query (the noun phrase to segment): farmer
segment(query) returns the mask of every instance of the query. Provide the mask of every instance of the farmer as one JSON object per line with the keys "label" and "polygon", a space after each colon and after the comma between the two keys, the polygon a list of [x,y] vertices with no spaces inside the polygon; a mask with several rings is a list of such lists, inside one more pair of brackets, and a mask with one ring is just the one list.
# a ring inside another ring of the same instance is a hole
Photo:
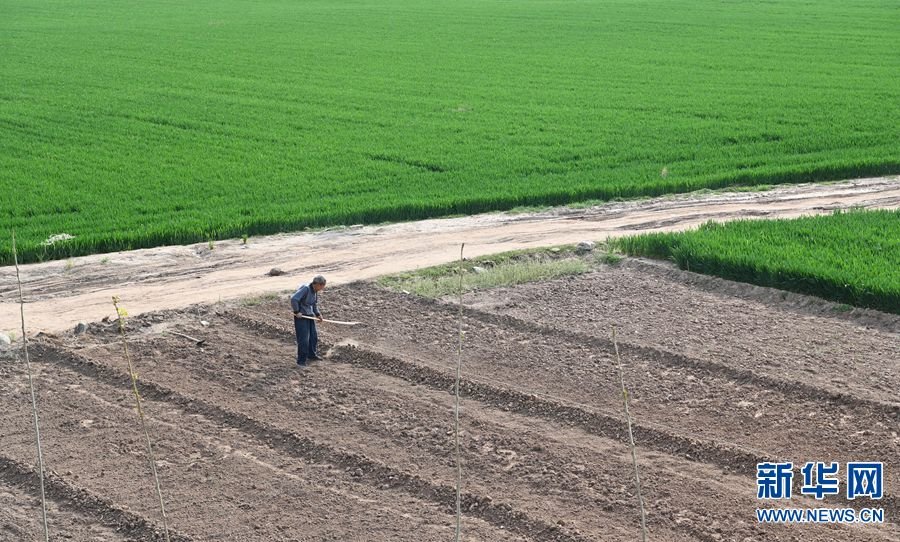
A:
{"label": "farmer", "polygon": [[[293,314],[298,347],[297,360],[298,366],[305,367],[308,361],[321,360],[316,350],[318,340],[316,326],[316,321],[322,322],[323,320],[317,304],[318,298],[318,292],[325,288],[326,280],[323,276],[319,275],[314,277],[310,284],[301,285],[295,293],[290,298]],[[315,319],[305,318],[314,316]]]}

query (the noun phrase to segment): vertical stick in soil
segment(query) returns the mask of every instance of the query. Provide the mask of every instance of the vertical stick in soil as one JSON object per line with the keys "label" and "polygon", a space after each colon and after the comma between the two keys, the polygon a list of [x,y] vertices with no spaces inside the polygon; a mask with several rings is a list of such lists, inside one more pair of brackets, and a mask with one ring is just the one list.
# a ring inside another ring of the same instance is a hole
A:
{"label": "vertical stick in soil", "polygon": [[44,469],[39,421],[37,406],[29,355],[28,351],[24,311],[24,301],[17,255],[15,232],[12,232],[12,248],[16,273],[16,277],[19,296],[21,328],[22,334],[23,350],[31,397],[33,420],[35,431],[40,485],[43,529],[45,542],[49,542],[49,533],[46,509],[46,500],[44,482]]}
{"label": "vertical stick in soil", "polygon": [[636,448],[633,435],[632,426],[628,403],[628,393],[625,385],[624,374],[618,347],[615,328],[613,326],[612,333],[612,338],[614,345],[623,399],[629,439],[637,492],[640,508],[641,538],[642,542],[646,542],[647,538],[646,517],[644,503],[642,496],[639,474],[636,458]]}
{"label": "vertical stick in soil", "polygon": [[459,273],[458,326],[458,344],[456,374],[454,390],[455,390],[455,455],[457,475],[456,484],[456,524],[455,541],[459,542],[461,534],[461,464],[459,438],[460,385],[461,361],[463,338],[462,318],[463,314],[463,253],[465,244],[463,243],[460,250]]}
{"label": "vertical stick in soil", "polygon": [[125,331],[124,318],[127,314],[124,309],[121,309],[118,304],[119,300],[118,296],[113,296],[113,304],[118,317],[119,331],[124,350],[124,355],[127,363],[128,371],[132,381],[132,388],[134,396],[142,430],[145,436],[149,460],[155,484],[160,506],[162,517],[164,533],[166,542],[170,541],[164,504],[161,488],[157,471],[155,458],[151,440],[142,408],[141,398],[137,386],[137,376],[133,368],[128,348]]}

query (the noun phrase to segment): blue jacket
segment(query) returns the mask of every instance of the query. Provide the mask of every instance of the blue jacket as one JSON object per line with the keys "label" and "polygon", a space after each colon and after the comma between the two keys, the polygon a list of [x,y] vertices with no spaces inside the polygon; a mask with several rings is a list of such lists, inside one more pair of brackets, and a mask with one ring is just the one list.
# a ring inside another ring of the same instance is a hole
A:
{"label": "blue jacket", "polygon": [[298,290],[291,296],[290,301],[293,312],[299,312],[304,315],[311,316],[321,316],[317,305],[318,295],[313,289],[311,285],[304,284],[300,286]]}

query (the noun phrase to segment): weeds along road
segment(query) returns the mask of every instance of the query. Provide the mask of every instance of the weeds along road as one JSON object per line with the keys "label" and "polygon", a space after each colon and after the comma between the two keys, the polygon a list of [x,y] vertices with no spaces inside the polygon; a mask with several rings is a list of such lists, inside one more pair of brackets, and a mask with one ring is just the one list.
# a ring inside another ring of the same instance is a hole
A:
{"label": "weeds along road", "polygon": [[[900,176],[828,184],[790,185],[763,192],[728,192],[698,195],[679,195],[638,201],[616,202],[578,209],[558,208],[526,213],[501,213],[375,226],[353,226],[322,231],[249,238],[246,245],[237,240],[169,247],[88,256],[22,267],[29,331],[57,331],[70,328],[80,321],[95,321],[114,314],[111,297],[118,294],[131,314],[154,310],[182,308],[195,303],[206,303],[291,289],[317,272],[326,275],[332,284],[372,278],[384,274],[453,261],[463,241],[469,257],[511,250],[595,240],[641,232],[684,230],[710,220],[729,220],[741,218],[787,218],[849,208],[900,208]],[[0,268],[0,331],[13,331],[20,325],[14,268]],[[286,274],[270,277],[265,273],[276,266]]]}

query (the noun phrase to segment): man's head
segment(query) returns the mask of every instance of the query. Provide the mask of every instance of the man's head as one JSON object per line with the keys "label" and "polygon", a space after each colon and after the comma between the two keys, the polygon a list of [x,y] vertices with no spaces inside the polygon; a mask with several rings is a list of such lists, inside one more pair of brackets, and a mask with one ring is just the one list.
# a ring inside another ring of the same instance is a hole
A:
{"label": "man's head", "polygon": [[313,279],[311,284],[314,291],[318,292],[325,288],[326,282],[325,277],[321,275],[316,275]]}

